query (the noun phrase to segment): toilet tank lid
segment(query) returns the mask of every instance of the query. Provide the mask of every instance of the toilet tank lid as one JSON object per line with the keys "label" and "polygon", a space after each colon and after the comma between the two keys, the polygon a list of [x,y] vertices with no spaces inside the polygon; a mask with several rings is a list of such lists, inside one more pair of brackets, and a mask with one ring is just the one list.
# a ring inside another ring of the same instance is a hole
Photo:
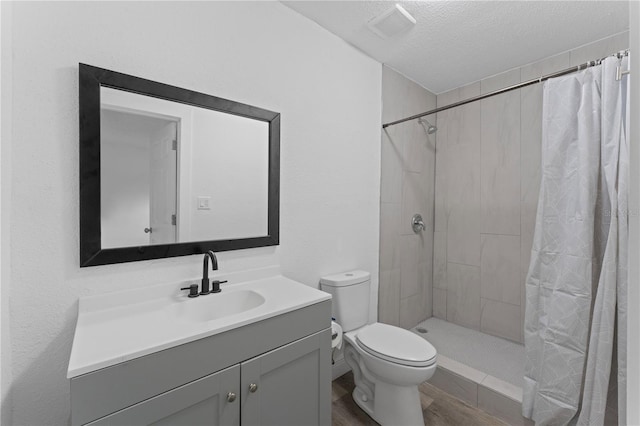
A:
{"label": "toilet tank lid", "polygon": [[337,287],[348,286],[362,283],[370,279],[370,273],[360,270],[355,270],[342,273],[325,276],[320,279],[320,284],[326,286]]}

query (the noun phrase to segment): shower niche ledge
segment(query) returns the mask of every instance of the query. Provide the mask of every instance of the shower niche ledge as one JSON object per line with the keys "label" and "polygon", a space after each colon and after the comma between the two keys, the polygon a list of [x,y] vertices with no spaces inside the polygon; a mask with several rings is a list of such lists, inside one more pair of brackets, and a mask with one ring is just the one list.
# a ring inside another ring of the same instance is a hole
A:
{"label": "shower niche ledge", "polygon": [[[229,281],[221,293],[190,299],[179,289],[189,283],[174,283],[80,299],[78,321],[68,370],[71,392],[71,425],[209,424],[250,425],[265,422],[272,424],[302,424],[317,425],[330,423],[331,349],[331,295],[281,276],[277,267],[243,273],[219,274],[216,279]],[[198,308],[194,302],[207,303],[226,293],[229,301],[246,297],[254,301],[241,310],[216,318],[215,312],[202,317],[202,309],[193,315],[184,315],[189,308]]]}

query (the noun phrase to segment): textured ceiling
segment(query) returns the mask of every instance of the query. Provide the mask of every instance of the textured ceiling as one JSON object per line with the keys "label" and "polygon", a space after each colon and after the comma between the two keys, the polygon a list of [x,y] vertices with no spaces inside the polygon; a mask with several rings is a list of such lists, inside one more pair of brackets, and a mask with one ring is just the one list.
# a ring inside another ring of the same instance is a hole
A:
{"label": "textured ceiling", "polygon": [[[375,59],[391,67],[435,93],[439,93],[588,43],[628,29],[628,1],[622,1],[342,1],[282,1],[285,5],[314,21]],[[392,7],[398,2],[418,21],[411,30],[385,41],[367,29],[367,22]]]}

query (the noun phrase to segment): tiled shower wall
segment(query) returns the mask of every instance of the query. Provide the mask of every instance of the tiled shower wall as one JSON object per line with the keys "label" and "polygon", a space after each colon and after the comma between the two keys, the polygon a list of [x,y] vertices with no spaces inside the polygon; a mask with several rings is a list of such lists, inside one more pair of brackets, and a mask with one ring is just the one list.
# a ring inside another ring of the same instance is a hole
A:
{"label": "tiled shower wall", "polygon": [[[527,87],[439,113],[437,119],[437,136],[433,281],[433,315],[461,325],[522,343],[525,297],[524,284],[528,268],[533,236],[540,178],[542,115],[542,84]],[[628,46],[628,33],[622,33],[550,58],[438,95],[437,104],[441,106],[509,86],[611,54]]]}
{"label": "tiled shower wall", "polygon": [[[381,150],[382,157],[381,184],[380,276],[378,316],[380,322],[410,328],[432,315],[433,208],[434,203],[435,155],[435,135],[428,135],[425,126],[415,120],[390,127],[382,131]],[[406,117],[435,108],[437,96],[389,68],[383,67],[382,77],[383,123]],[[414,234],[409,222],[416,212],[422,215],[426,228],[421,234]],[[427,117],[434,125],[435,117]]]}

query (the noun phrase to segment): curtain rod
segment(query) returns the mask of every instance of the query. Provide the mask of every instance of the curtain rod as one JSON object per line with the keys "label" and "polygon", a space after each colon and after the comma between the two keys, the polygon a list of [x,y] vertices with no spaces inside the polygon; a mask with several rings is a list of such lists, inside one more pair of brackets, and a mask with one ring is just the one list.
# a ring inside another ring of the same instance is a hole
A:
{"label": "curtain rod", "polygon": [[[382,125],[383,129],[391,126],[433,114],[470,103],[531,85],[545,81],[548,79],[580,71],[593,66],[599,65],[602,61],[610,56],[614,56],[621,58],[629,55],[629,48],[615,54],[596,60],[586,62],[582,64],[549,74],[524,82],[510,86],[481,95],[440,107],[405,118],[390,122]],[[622,76],[629,73],[629,71],[622,71],[618,68],[616,79],[620,80]]]}

